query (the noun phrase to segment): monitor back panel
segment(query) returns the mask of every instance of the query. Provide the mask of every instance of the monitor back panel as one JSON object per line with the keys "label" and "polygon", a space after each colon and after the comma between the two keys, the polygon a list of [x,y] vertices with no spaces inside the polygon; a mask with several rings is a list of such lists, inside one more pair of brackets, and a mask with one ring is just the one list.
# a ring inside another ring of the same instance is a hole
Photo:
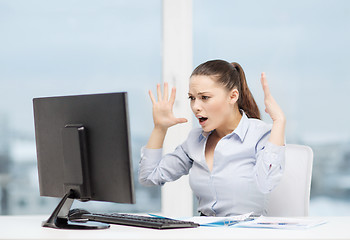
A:
{"label": "monitor back panel", "polygon": [[133,182],[129,136],[129,127],[127,101],[127,93],[110,93],[106,94],[83,95],[58,97],[38,98],[33,99],[37,153],[39,178],[40,192],[41,196],[62,197],[65,193],[64,187],[63,164],[62,133],[62,129],[68,124],[82,124],[87,130],[87,141],[89,170],[92,200],[126,203],[130,203],[134,202],[133,190]]}

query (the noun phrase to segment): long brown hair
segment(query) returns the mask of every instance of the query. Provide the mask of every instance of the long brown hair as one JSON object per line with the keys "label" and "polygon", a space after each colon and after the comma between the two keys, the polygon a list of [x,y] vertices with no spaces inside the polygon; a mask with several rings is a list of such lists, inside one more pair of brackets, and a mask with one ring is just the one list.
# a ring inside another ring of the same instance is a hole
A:
{"label": "long brown hair", "polygon": [[258,107],[255,101],[253,96],[250,91],[247,84],[245,74],[242,68],[239,64],[235,62],[231,63],[221,60],[212,60],[201,64],[192,72],[191,77],[195,75],[202,75],[214,77],[218,83],[220,83],[230,91],[237,87],[239,94],[238,104],[238,108],[243,110],[249,118],[255,118],[260,119],[260,112]]}

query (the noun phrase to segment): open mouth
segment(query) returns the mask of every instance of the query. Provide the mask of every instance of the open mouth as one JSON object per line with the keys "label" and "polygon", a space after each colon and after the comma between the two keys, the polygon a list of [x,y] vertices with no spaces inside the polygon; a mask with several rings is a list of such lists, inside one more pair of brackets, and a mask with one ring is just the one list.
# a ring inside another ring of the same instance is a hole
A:
{"label": "open mouth", "polygon": [[202,124],[209,118],[203,117],[199,117],[198,120],[199,118],[199,123]]}
{"label": "open mouth", "polygon": [[199,120],[201,122],[203,122],[207,120],[209,118],[204,117],[200,117]]}

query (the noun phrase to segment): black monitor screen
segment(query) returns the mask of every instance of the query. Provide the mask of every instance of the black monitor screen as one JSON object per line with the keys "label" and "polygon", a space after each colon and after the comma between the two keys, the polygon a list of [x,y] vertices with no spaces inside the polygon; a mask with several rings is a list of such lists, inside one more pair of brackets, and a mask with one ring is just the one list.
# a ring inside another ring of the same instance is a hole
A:
{"label": "black monitor screen", "polygon": [[[114,93],[70,96],[37,98],[33,98],[39,180],[40,192],[41,196],[62,197],[67,193],[68,188],[72,188],[75,192],[74,198],[84,200],[93,200],[123,203],[134,203],[133,180],[132,173],[127,100],[127,93]],[[82,189],[87,192],[80,192]],[[81,128],[85,131],[80,132]]]}

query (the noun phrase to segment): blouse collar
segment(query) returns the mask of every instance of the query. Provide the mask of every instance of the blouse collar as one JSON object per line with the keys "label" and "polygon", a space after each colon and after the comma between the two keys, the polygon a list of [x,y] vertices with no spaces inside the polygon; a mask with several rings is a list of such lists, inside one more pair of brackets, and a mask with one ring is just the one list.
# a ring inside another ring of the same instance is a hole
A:
{"label": "blouse collar", "polygon": [[[241,142],[243,142],[245,137],[248,130],[249,124],[249,120],[247,116],[243,110],[240,110],[242,114],[242,117],[238,125],[234,131],[226,136],[229,137],[236,135],[240,138]],[[202,131],[201,135],[199,140],[203,140],[201,139],[206,138],[215,130],[208,132]]]}

